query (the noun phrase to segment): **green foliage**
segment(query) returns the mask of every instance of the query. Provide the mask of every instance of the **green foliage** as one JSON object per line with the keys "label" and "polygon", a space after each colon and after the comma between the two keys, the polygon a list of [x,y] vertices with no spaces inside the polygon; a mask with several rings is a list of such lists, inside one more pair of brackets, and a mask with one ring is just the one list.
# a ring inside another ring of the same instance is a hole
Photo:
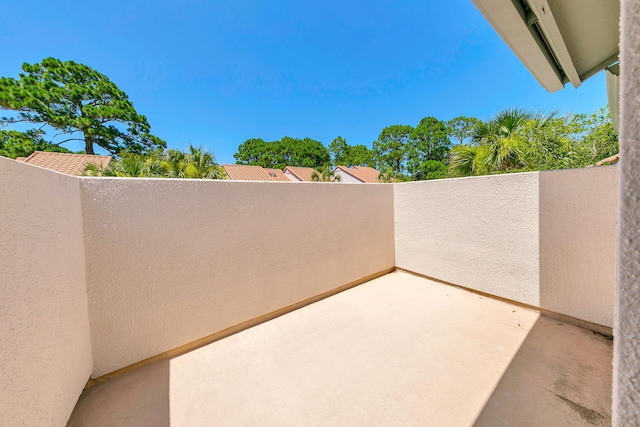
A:
{"label": "green foliage", "polygon": [[449,175],[454,176],[463,176],[525,171],[544,170],[584,167],[617,153],[619,149],[618,140],[605,108],[591,115],[568,115],[562,118],[553,113],[533,113],[517,109],[503,110],[487,122],[478,124],[472,138],[472,145],[458,145],[450,151]]}
{"label": "green foliage", "polygon": [[414,171],[411,176],[411,180],[425,180],[438,179],[447,177],[448,172],[448,168],[447,164],[443,161],[433,160],[425,160],[419,163],[415,162],[411,164],[413,164]]}
{"label": "green foliage", "polygon": [[619,152],[619,145],[618,136],[615,132],[612,125],[609,114],[608,109],[603,108],[588,116],[581,115],[577,117],[577,121],[581,124],[584,130],[582,135],[583,137],[580,145],[576,149],[577,163],[580,167],[596,163],[598,161],[611,156]]}
{"label": "green foliage", "polygon": [[485,147],[481,147],[464,145],[459,145],[452,148],[449,159],[449,175],[453,177],[461,176],[482,175],[487,173],[487,169],[485,163],[486,151]]}
{"label": "green foliage", "polygon": [[447,124],[433,117],[424,117],[415,128],[408,125],[395,125],[383,129],[377,141],[374,142],[373,147],[378,168],[395,181],[433,179],[446,176],[446,164],[450,143]]}
{"label": "green foliage", "polygon": [[472,117],[459,116],[455,118],[448,121],[447,124],[449,136],[459,144],[463,144],[465,140],[470,139],[474,133],[476,126],[482,122],[476,118]]}
{"label": "green foliage", "polygon": [[51,58],[47,58],[36,64],[23,64],[23,70],[18,79],[4,77],[0,79],[0,108],[17,112],[17,117],[3,117],[0,123],[9,124],[24,122],[47,125],[57,130],[59,135],[65,135],[65,139],[58,144],[74,140],[84,141],[86,154],[94,154],[94,145],[98,145],[113,154],[124,152],[143,154],[158,148],[165,148],[167,143],[150,134],[150,127],[145,116],[138,114],[126,94],[104,75],[83,64]]}
{"label": "green foliage", "polygon": [[376,164],[375,159],[375,155],[374,151],[361,144],[350,146],[349,154],[346,160],[342,165],[349,167],[358,166],[366,166],[375,168]]}
{"label": "green foliage", "polygon": [[234,156],[237,164],[254,165],[265,167],[273,167],[275,160],[275,152],[280,150],[279,142],[267,142],[259,138],[253,138],[247,140],[238,147],[238,151]]}
{"label": "green foliage", "polygon": [[319,182],[341,182],[341,176],[335,174],[335,170],[330,165],[326,165],[321,168],[319,172],[318,171],[314,171],[311,176],[312,181]]}
{"label": "green foliage", "polygon": [[331,162],[334,166],[338,166],[338,165],[350,167],[357,166],[366,166],[375,167],[374,152],[366,147],[365,145],[349,145],[343,137],[339,136],[330,143],[328,148],[331,156]]}
{"label": "green foliage", "polygon": [[446,164],[444,163],[447,158],[450,144],[447,125],[443,122],[433,117],[426,117],[421,120],[417,127],[411,131],[411,137],[410,146],[408,147],[409,159],[407,163],[407,171],[413,180],[419,180],[439,178],[446,175]]}
{"label": "green foliage", "polygon": [[406,166],[411,140],[412,126],[406,125],[393,125],[383,129],[378,138],[373,144],[373,150],[375,153],[377,166],[378,170],[385,170],[389,169],[394,176],[398,177],[406,175]]}
{"label": "green foliage", "polygon": [[224,179],[224,170],[215,162],[215,155],[203,148],[190,145],[187,151],[169,150],[165,152],[158,150],[145,154],[125,153],[119,158],[111,161],[108,167],[103,170],[98,166],[89,164],[85,170],[84,176],[93,176],[132,177],[160,178]]}
{"label": "green foliage", "polygon": [[213,154],[202,147],[195,147],[190,145],[186,154],[183,171],[183,175],[185,178],[208,179],[220,179],[224,177],[224,172],[215,161],[215,157]]}
{"label": "green foliage", "polygon": [[41,135],[45,132],[33,129],[22,132],[11,130],[0,130],[0,156],[8,157],[14,159],[18,157],[27,157],[35,151],[60,152],[71,153],[71,151],[63,147],[45,141]]}
{"label": "green foliage", "polygon": [[341,165],[350,166],[346,164],[349,156],[350,147],[344,138],[338,136],[332,140],[328,147],[328,149],[330,154],[331,162],[334,166]]}
{"label": "green foliage", "polygon": [[286,166],[312,167],[317,169],[330,163],[330,157],[329,152],[321,142],[308,138],[301,139],[285,136],[280,140],[271,142],[267,142],[261,139],[250,139],[246,141],[238,147],[238,151],[234,156],[237,164],[256,165],[268,168],[275,168],[282,169]]}

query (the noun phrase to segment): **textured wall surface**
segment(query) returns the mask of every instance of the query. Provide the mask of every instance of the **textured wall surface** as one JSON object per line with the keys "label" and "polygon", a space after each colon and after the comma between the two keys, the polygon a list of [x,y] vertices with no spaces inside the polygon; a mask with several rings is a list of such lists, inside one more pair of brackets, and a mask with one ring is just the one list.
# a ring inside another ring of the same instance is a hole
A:
{"label": "textured wall surface", "polygon": [[618,166],[540,172],[540,307],[609,327],[613,327],[613,310],[614,300],[616,236],[618,209]]}
{"label": "textured wall surface", "polygon": [[327,183],[290,183],[84,178],[82,184],[85,243],[92,250],[87,253],[88,287],[94,361],[94,376],[99,376],[322,293],[394,266],[393,189],[391,185],[342,185]]}
{"label": "textured wall surface", "polygon": [[621,75],[620,79],[621,129],[620,137],[621,151],[620,217],[618,259],[618,281],[616,291],[616,303],[614,333],[616,338],[614,342],[614,385],[613,424],[621,426],[640,425],[640,171],[640,69],[640,2],[636,0],[622,1],[621,18]]}
{"label": "textured wall surface", "polygon": [[615,257],[617,197],[617,167],[597,168],[397,184],[395,188],[396,266],[462,286],[609,327],[613,326],[613,293],[615,285]]}
{"label": "textured wall surface", "polygon": [[396,267],[405,269],[459,285],[535,306],[539,306],[538,219],[538,173],[527,173],[484,177],[464,178],[396,184],[394,188],[395,198]]}
{"label": "textured wall surface", "polygon": [[0,425],[64,426],[91,372],[91,353],[85,281],[85,269],[79,183],[77,179],[0,157],[0,246],[2,253],[0,260]]}

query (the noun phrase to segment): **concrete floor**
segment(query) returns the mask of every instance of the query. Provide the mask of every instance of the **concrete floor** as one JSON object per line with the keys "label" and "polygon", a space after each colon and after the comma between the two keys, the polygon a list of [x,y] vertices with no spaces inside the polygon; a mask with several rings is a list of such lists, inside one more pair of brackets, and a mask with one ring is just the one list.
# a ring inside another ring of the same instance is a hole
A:
{"label": "concrete floor", "polygon": [[68,426],[325,426],[329,425],[512,426],[585,426],[610,424],[612,342],[600,335],[541,316],[536,312],[397,271],[176,358],[149,365],[86,391],[80,398]]}

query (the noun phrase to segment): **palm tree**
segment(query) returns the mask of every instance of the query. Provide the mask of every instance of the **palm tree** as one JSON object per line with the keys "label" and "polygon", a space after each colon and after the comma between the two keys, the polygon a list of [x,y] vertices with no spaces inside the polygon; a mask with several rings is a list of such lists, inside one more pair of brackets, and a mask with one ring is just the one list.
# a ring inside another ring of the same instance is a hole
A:
{"label": "palm tree", "polygon": [[396,176],[393,169],[391,168],[387,168],[385,169],[379,173],[377,180],[384,183],[391,183],[397,181]]}
{"label": "palm tree", "polygon": [[[479,175],[512,171],[523,168],[524,165],[521,160],[521,153],[535,133],[546,127],[556,115],[556,112],[546,113],[533,113],[523,109],[513,108],[500,111],[491,119],[487,122],[479,123],[472,137],[471,146],[460,145],[451,150],[449,173],[454,176],[460,176]],[[526,125],[533,122],[530,133],[526,136],[523,131]]]}
{"label": "palm tree", "polygon": [[186,154],[182,151],[170,149],[166,153],[161,163],[166,171],[166,176],[172,178],[185,178],[184,169],[186,165]]}
{"label": "palm tree", "polygon": [[213,179],[221,179],[224,177],[224,173],[215,161],[215,155],[202,147],[194,147],[193,145],[189,145],[188,152],[185,157],[185,166],[183,170],[184,177],[188,178]]}
{"label": "palm tree", "polygon": [[488,173],[485,160],[488,153],[487,147],[477,146],[459,145],[452,148],[449,155],[449,174],[452,176],[463,176],[482,175]]}
{"label": "palm tree", "polygon": [[91,176],[93,177],[102,176],[104,172],[104,168],[103,168],[102,164],[91,163],[87,163],[85,166],[84,170],[82,172],[82,176]]}
{"label": "palm tree", "polygon": [[326,165],[321,168],[319,172],[314,170],[311,175],[312,181],[319,182],[341,182],[341,176],[335,174],[335,169],[331,169],[330,165]]}

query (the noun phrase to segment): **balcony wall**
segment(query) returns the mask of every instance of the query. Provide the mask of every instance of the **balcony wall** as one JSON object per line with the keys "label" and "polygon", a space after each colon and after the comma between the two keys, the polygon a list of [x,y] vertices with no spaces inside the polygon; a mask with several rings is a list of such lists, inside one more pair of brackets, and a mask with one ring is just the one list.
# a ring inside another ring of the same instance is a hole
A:
{"label": "balcony wall", "polygon": [[607,326],[612,325],[618,168],[612,167],[396,184],[353,184],[124,179],[70,177],[0,157],[0,278],[0,316],[3,333],[0,337],[0,362],[5,378],[0,401],[0,424],[63,425],[89,375],[97,377],[230,328],[256,321],[370,276],[398,267],[483,292]]}
{"label": "balcony wall", "polygon": [[615,283],[615,244],[618,197],[618,171],[616,166],[573,170],[528,173],[397,184],[394,189],[395,205],[396,266],[404,269],[479,291],[609,327],[613,326],[613,291]]}
{"label": "balcony wall", "polygon": [[616,166],[569,170],[540,172],[539,184],[540,218],[539,240],[540,244],[540,307],[609,327],[613,327],[614,315],[614,294],[616,274],[616,239],[619,198],[619,170]]}
{"label": "balcony wall", "polygon": [[393,185],[256,182],[83,178],[81,184],[87,265],[87,277],[94,362],[93,376],[99,376],[244,322],[267,314],[371,275],[394,267]]}
{"label": "balcony wall", "polygon": [[2,375],[0,391],[0,425],[64,426],[91,372],[92,360],[88,318],[79,180],[74,178],[0,157],[0,332],[0,371]]}

